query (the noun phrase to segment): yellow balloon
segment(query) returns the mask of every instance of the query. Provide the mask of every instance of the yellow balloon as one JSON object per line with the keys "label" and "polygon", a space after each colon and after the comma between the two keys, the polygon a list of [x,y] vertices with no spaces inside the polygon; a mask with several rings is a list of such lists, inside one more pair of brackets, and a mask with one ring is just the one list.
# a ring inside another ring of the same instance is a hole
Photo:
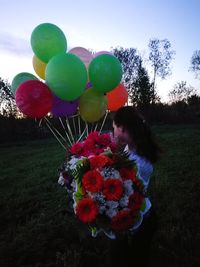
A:
{"label": "yellow balloon", "polygon": [[86,90],[80,98],[79,106],[79,110],[81,118],[86,122],[92,123],[97,121],[102,118],[106,111],[107,107],[107,99],[105,95],[93,90],[92,88],[87,90]]}
{"label": "yellow balloon", "polygon": [[46,66],[47,64],[42,61],[34,55],[33,57],[32,64],[33,62],[33,67],[37,75],[44,80],[45,80],[45,72]]}

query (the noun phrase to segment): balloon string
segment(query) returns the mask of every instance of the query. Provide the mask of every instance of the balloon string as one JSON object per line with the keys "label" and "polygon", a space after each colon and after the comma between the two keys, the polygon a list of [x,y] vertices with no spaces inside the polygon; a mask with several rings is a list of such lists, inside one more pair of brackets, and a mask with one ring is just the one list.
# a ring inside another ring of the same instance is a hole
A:
{"label": "balloon string", "polygon": [[62,138],[65,143],[66,141],[66,140],[57,129],[53,126],[49,120],[45,117],[46,122],[48,123],[51,128],[53,128],[56,133]]}
{"label": "balloon string", "polygon": [[43,119],[44,118],[41,118],[38,125],[40,127],[42,123]]}
{"label": "balloon string", "polygon": [[107,110],[103,120],[101,127],[99,131],[99,135],[100,134],[104,126],[106,119],[108,115],[108,111]]}
{"label": "balloon string", "polygon": [[66,129],[63,123],[61,118],[59,116],[59,120],[63,128],[67,138],[70,144],[71,146],[72,144],[69,134],[68,136],[68,134]]}
{"label": "balloon string", "polygon": [[79,142],[82,138],[83,137],[85,132],[87,128],[87,125],[78,139],[77,142]]}
{"label": "balloon string", "polygon": [[98,126],[98,122],[97,122],[95,127],[94,130],[95,131],[97,131]]}
{"label": "balloon string", "polygon": [[[78,142],[82,139],[85,133],[86,133],[87,137],[89,134],[89,127],[87,122],[85,122],[85,127],[83,131],[81,133],[81,125],[80,116],[81,115],[76,115],[72,117],[73,127],[75,134],[75,139],[68,119],[67,117],[66,120],[67,130],[62,120],[59,116],[59,120],[63,128],[65,133],[68,140],[68,143],[67,140],[63,136],[51,123],[46,117],[44,118],[46,122],[46,124],[49,129],[53,134],[57,140],[64,149],[66,149],[66,145],[69,148],[73,143]],[[101,133],[108,115],[108,111],[107,110],[100,128],[99,133]],[[96,131],[98,127],[98,122],[95,124],[97,125],[93,124],[91,125],[90,132],[92,132],[94,127],[94,131]],[[78,124],[78,132],[79,136],[78,138],[77,131],[75,121],[75,117],[77,116]],[[39,122],[39,125],[41,125],[43,119],[42,118]],[[60,138],[66,143],[64,145],[63,142],[61,142]],[[68,128],[68,133],[67,131]]]}
{"label": "balloon string", "polygon": [[81,131],[80,122],[80,115],[78,115],[78,127],[79,135],[81,135]]}
{"label": "balloon string", "polygon": [[88,127],[88,123],[86,122],[85,121],[86,127],[86,131],[87,137],[89,134]]}
{"label": "balloon string", "polygon": [[75,116],[73,116],[72,119],[74,132],[75,134],[75,142],[77,139],[77,134],[75,122]]}
{"label": "balloon string", "polygon": [[49,129],[53,134],[62,147],[66,150],[66,146],[62,143],[58,137],[52,129],[48,123],[47,121],[46,124]]}
{"label": "balloon string", "polygon": [[75,140],[70,126],[68,118],[66,116],[66,122],[69,132],[71,136],[72,142],[75,143]]}

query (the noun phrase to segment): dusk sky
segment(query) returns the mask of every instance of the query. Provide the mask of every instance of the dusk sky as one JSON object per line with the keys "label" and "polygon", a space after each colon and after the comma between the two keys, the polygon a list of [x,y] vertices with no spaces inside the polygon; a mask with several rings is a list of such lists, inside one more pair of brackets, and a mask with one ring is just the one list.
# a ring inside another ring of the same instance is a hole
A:
{"label": "dusk sky", "polygon": [[184,81],[195,88],[200,92],[200,80],[196,79],[194,73],[188,71],[192,54],[196,50],[200,50],[200,0],[125,0],[121,1],[117,0],[76,0],[72,1],[66,0],[49,1],[43,0],[28,1],[22,0],[14,1],[0,0],[1,17],[0,38],[0,77],[11,83],[14,76],[21,72],[29,72],[36,75],[32,65],[32,60],[33,54],[30,43],[31,34],[35,27],[42,23],[48,22],[55,24],[62,29],[67,39],[68,45],[68,50],[73,47],[79,46],[96,51],[109,50],[113,47],[121,46],[127,48],[133,47],[138,49],[142,56],[148,56],[148,43],[151,38],[168,39],[176,53],[175,58],[171,65],[172,75],[162,82],[159,78],[157,85],[157,91],[163,101],[167,101],[167,97],[168,93],[177,82]]}

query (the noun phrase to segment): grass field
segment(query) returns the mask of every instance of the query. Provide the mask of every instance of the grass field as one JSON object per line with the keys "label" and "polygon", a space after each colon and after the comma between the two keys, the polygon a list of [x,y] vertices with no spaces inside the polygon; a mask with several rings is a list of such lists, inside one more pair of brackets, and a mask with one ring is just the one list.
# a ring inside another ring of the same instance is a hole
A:
{"label": "grass field", "polygon": [[[108,251],[108,241],[103,237],[94,239],[86,235],[84,226],[73,217],[69,210],[65,190],[57,184],[57,170],[65,157],[65,152],[54,139],[4,144],[0,145],[1,156],[0,165],[0,251],[0,267],[45,267],[66,266],[70,267],[93,266],[106,266],[106,258]],[[162,158],[155,166],[155,171],[150,183],[149,193],[158,217],[158,228],[152,244],[151,262],[153,267],[175,267],[191,267],[200,266],[200,203],[199,199],[200,191],[200,126],[194,125],[183,125],[179,126],[161,126],[153,128],[164,151]]]}

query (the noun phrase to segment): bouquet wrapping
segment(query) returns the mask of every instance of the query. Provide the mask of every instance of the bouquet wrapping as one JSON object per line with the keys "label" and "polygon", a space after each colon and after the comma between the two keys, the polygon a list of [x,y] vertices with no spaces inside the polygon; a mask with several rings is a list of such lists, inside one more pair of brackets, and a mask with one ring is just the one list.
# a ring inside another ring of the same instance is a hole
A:
{"label": "bouquet wrapping", "polygon": [[145,197],[145,192],[143,182],[138,176],[137,166],[134,161],[131,161],[127,152],[117,150],[117,145],[113,142],[110,134],[100,134],[97,132],[91,132],[84,141],[73,144],[70,149],[67,161],[63,165],[60,171],[58,183],[65,186],[73,201],[73,210],[76,217],[88,226],[93,238],[102,232],[112,239],[115,239],[118,233],[134,233],[141,223],[146,207],[148,204]]}

